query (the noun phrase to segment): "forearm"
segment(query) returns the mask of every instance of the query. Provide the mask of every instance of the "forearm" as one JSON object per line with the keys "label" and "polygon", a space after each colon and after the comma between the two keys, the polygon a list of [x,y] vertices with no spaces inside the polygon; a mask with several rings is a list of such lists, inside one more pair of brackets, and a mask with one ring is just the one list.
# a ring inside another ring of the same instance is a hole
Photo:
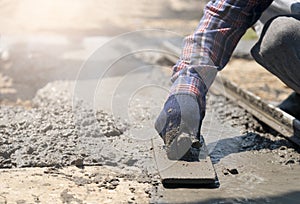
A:
{"label": "forearm", "polygon": [[[272,0],[216,0],[208,3],[204,10],[204,14],[195,33],[185,38],[183,49],[179,60],[173,68],[172,82],[178,81],[179,78],[183,78],[185,80],[179,80],[184,82],[189,81],[189,86],[182,86],[182,82],[175,83],[172,88],[174,93],[179,92],[183,93],[185,92],[189,93],[196,88],[200,89],[201,84],[205,83],[205,91],[209,88],[215,77],[217,71],[222,69],[226,65],[230,58],[235,47],[245,31],[255,23],[261,15],[264,10],[269,6]],[[187,80],[190,78],[195,78],[199,80]],[[200,92],[204,90],[199,90]]]}

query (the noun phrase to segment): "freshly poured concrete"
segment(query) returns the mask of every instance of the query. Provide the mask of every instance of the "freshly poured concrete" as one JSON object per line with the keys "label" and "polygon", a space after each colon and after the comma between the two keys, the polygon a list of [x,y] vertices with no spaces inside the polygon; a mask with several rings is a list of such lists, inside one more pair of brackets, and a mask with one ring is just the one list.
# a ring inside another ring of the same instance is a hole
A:
{"label": "freshly poured concrete", "polygon": [[[115,169],[116,176],[139,182],[133,185],[139,188],[149,189],[142,196],[150,195],[150,201],[159,203],[206,202],[237,202],[241,203],[256,202],[298,202],[300,189],[299,174],[300,170],[299,155],[288,142],[281,138],[263,132],[260,125],[249,115],[242,110],[220,96],[209,95],[207,112],[202,131],[218,176],[220,187],[215,189],[179,188],[171,189],[165,188],[161,185],[153,153],[152,138],[159,139],[151,125],[158,110],[152,108],[156,107],[155,102],[147,103],[154,95],[147,96],[148,90],[141,91],[132,99],[129,114],[131,121],[127,123],[103,111],[98,111],[98,116],[87,106],[77,107],[74,113],[66,101],[70,101],[67,87],[72,87],[69,82],[56,82],[47,85],[44,89],[40,90],[35,98],[35,107],[28,110],[21,107],[1,106],[1,166],[7,168],[14,167],[12,171],[6,170],[4,175],[8,174],[12,175],[9,180],[5,180],[5,186],[2,190],[6,197],[12,199],[12,192],[26,193],[21,189],[14,188],[15,178],[27,180],[20,175],[14,178],[16,172],[26,171],[15,167],[49,166],[58,167],[69,165],[83,166],[90,165],[102,165],[106,167]],[[70,177],[70,181],[89,187],[94,181],[84,180],[79,182],[77,177]],[[114,131],[114,127],[119,128],[118,134],[105,134],[105,130]],[[75,198],[79,191],[74,192],[71,187],[72,194]],[[82,118],[78,117],[77,111],[81,111]],[[86,174],[90,171],[88,168],[82,171]],[[59,181],[52,180],[55,184],[59,186]],[[53,191],[44,189],[45,194]],[[101,174],[101,167],[95,172]],[[62,192],[66,189],[62,186],[60,191]],[[108,191],[118,191],[122,188]],[[106,126],[113,127],[106,130]],[[42,184],[37,184],[43,189]],[[105,177],[101,177],[104,183]],[[47,176],[55,175],[51,173]]]}
{"label": "freshly poured concrete", "polygon": [[[115,63],[107,62],[115,55],[119,56],[121,50],[110,47],[113,52],[106,52],[111,58],[105,58],[103,62],[92,60],[88,65],[95,71],[107,74],[98,79],[94,72],[85,72],[89,75],[78,80],[51,82],[36,93],[31,106],[0,106],[0,168],[12,168],[1,171],[1,182],[0,199],[17,203],[16,193],[23,195],[26,202],[34,202],[34,187],[38,186],[39,194],[53,195],[54,201],[47,196],[40,196],[39,201],[46,203],[57,203],[78,198],[82,201],[100,202],[104,201],[119,202],[135,202],[180,203],[186,202],[203,203],[227,202],[232,203],[266,203],[298,203],[300,188],[300,156],[288,142],[280,137],[271,134],[249,114],[221,96],[209,94],[206,115],[201,132],[205,139],[220,182],[220,187],[213,189],[183,188],[167,189],[162,186],[155,164],[151,139],[158,137],[153,127],[154,121],[162,106],[169,88],[170,66],[157,65],[155,61],[146,63],[142,60],[151,61],[153,52],[134,53],[129,56],[125,56]],[[78,175],[73,174],[73,169],[68,173],[60,174],[60,172],[68,171],[69,165],[77,166]],[[31,183],[31,176],[37,178],[32,185],[23,185],[20,189],[20,181],[26,184]],[[100,68],[111,63],[109,72],[103,72],[108,67]],[[130,45],[122,47],[131,53]],[[51,167],[44,170],[32,167]],[[129,39],[125,44],[131,44]],[[58,174],[60,179],[54,179]],[[119,197],[114,194],[125,195]],[[99,178],[93,178],[99,174]],[[20,167],[31,167],[25,169]]]}

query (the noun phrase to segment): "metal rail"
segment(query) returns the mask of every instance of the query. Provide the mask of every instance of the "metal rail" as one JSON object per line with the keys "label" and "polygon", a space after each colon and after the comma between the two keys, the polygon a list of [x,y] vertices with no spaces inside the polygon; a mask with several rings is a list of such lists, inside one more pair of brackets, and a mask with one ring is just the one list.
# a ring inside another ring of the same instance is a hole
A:
{"label": "metal rail", "polygon": [[[272,105],[267,103],[257,96],[250,92],[239,87],[234,83],[223,77],[218,76],[210,89],[213,93],[218,94],[222,94],[227,98],[235,102],[244,109],[246,110],[258,119],[263,122],[289,140],[295,144],[300,147],[300,121],[295,118],[287,113],[276,107]],[[166,58],[173,63],[176,63],[177,59],[173,56],[180,54],[180,49],[174,45],[168,42],[164,42],[164,47],[170,52],[174,54],[175,55],[169,55],[165,55]]]}

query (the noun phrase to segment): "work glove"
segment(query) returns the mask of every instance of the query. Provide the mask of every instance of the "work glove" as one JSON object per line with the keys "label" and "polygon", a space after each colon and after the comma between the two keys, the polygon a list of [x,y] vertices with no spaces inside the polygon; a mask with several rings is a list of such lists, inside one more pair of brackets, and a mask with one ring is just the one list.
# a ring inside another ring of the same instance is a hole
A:
{"label": "work glove", "polygon": [[179,76],[171,87],[171,91],[155,123],[155,128],[164,141],[169,159],[179,159],[185,155],[191,147],[194,148],[199,148],[203,145],[200,139],[200,132],[203,119],[205,115],[205,111],[206,101],[205,97],[207,92],[206,86],[200,77],[188,76]]}

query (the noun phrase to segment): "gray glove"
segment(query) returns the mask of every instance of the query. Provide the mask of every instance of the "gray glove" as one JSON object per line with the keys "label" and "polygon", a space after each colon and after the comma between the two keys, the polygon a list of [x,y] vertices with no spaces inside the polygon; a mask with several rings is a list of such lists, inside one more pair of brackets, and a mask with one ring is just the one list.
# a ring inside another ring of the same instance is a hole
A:
{"label": "gray glove", "polygon": [[[191,147],[199,149],[202,145],[200,138],[200,131],[203,119],[205,115],[205,110],[206,102],[205,97],[207,90],[203,82],[198,86],[200,95],[196,95],[192,92],[179,92],[170,95],[164,105],[163,109],[159,115],[155,123],[155,127],[157,131],[164,141],[169,159],[179,159],[185,155]],[[186,85],[188,85],[189,80],[185,78]],[[181,87],[184,84],[180,83]]]}

